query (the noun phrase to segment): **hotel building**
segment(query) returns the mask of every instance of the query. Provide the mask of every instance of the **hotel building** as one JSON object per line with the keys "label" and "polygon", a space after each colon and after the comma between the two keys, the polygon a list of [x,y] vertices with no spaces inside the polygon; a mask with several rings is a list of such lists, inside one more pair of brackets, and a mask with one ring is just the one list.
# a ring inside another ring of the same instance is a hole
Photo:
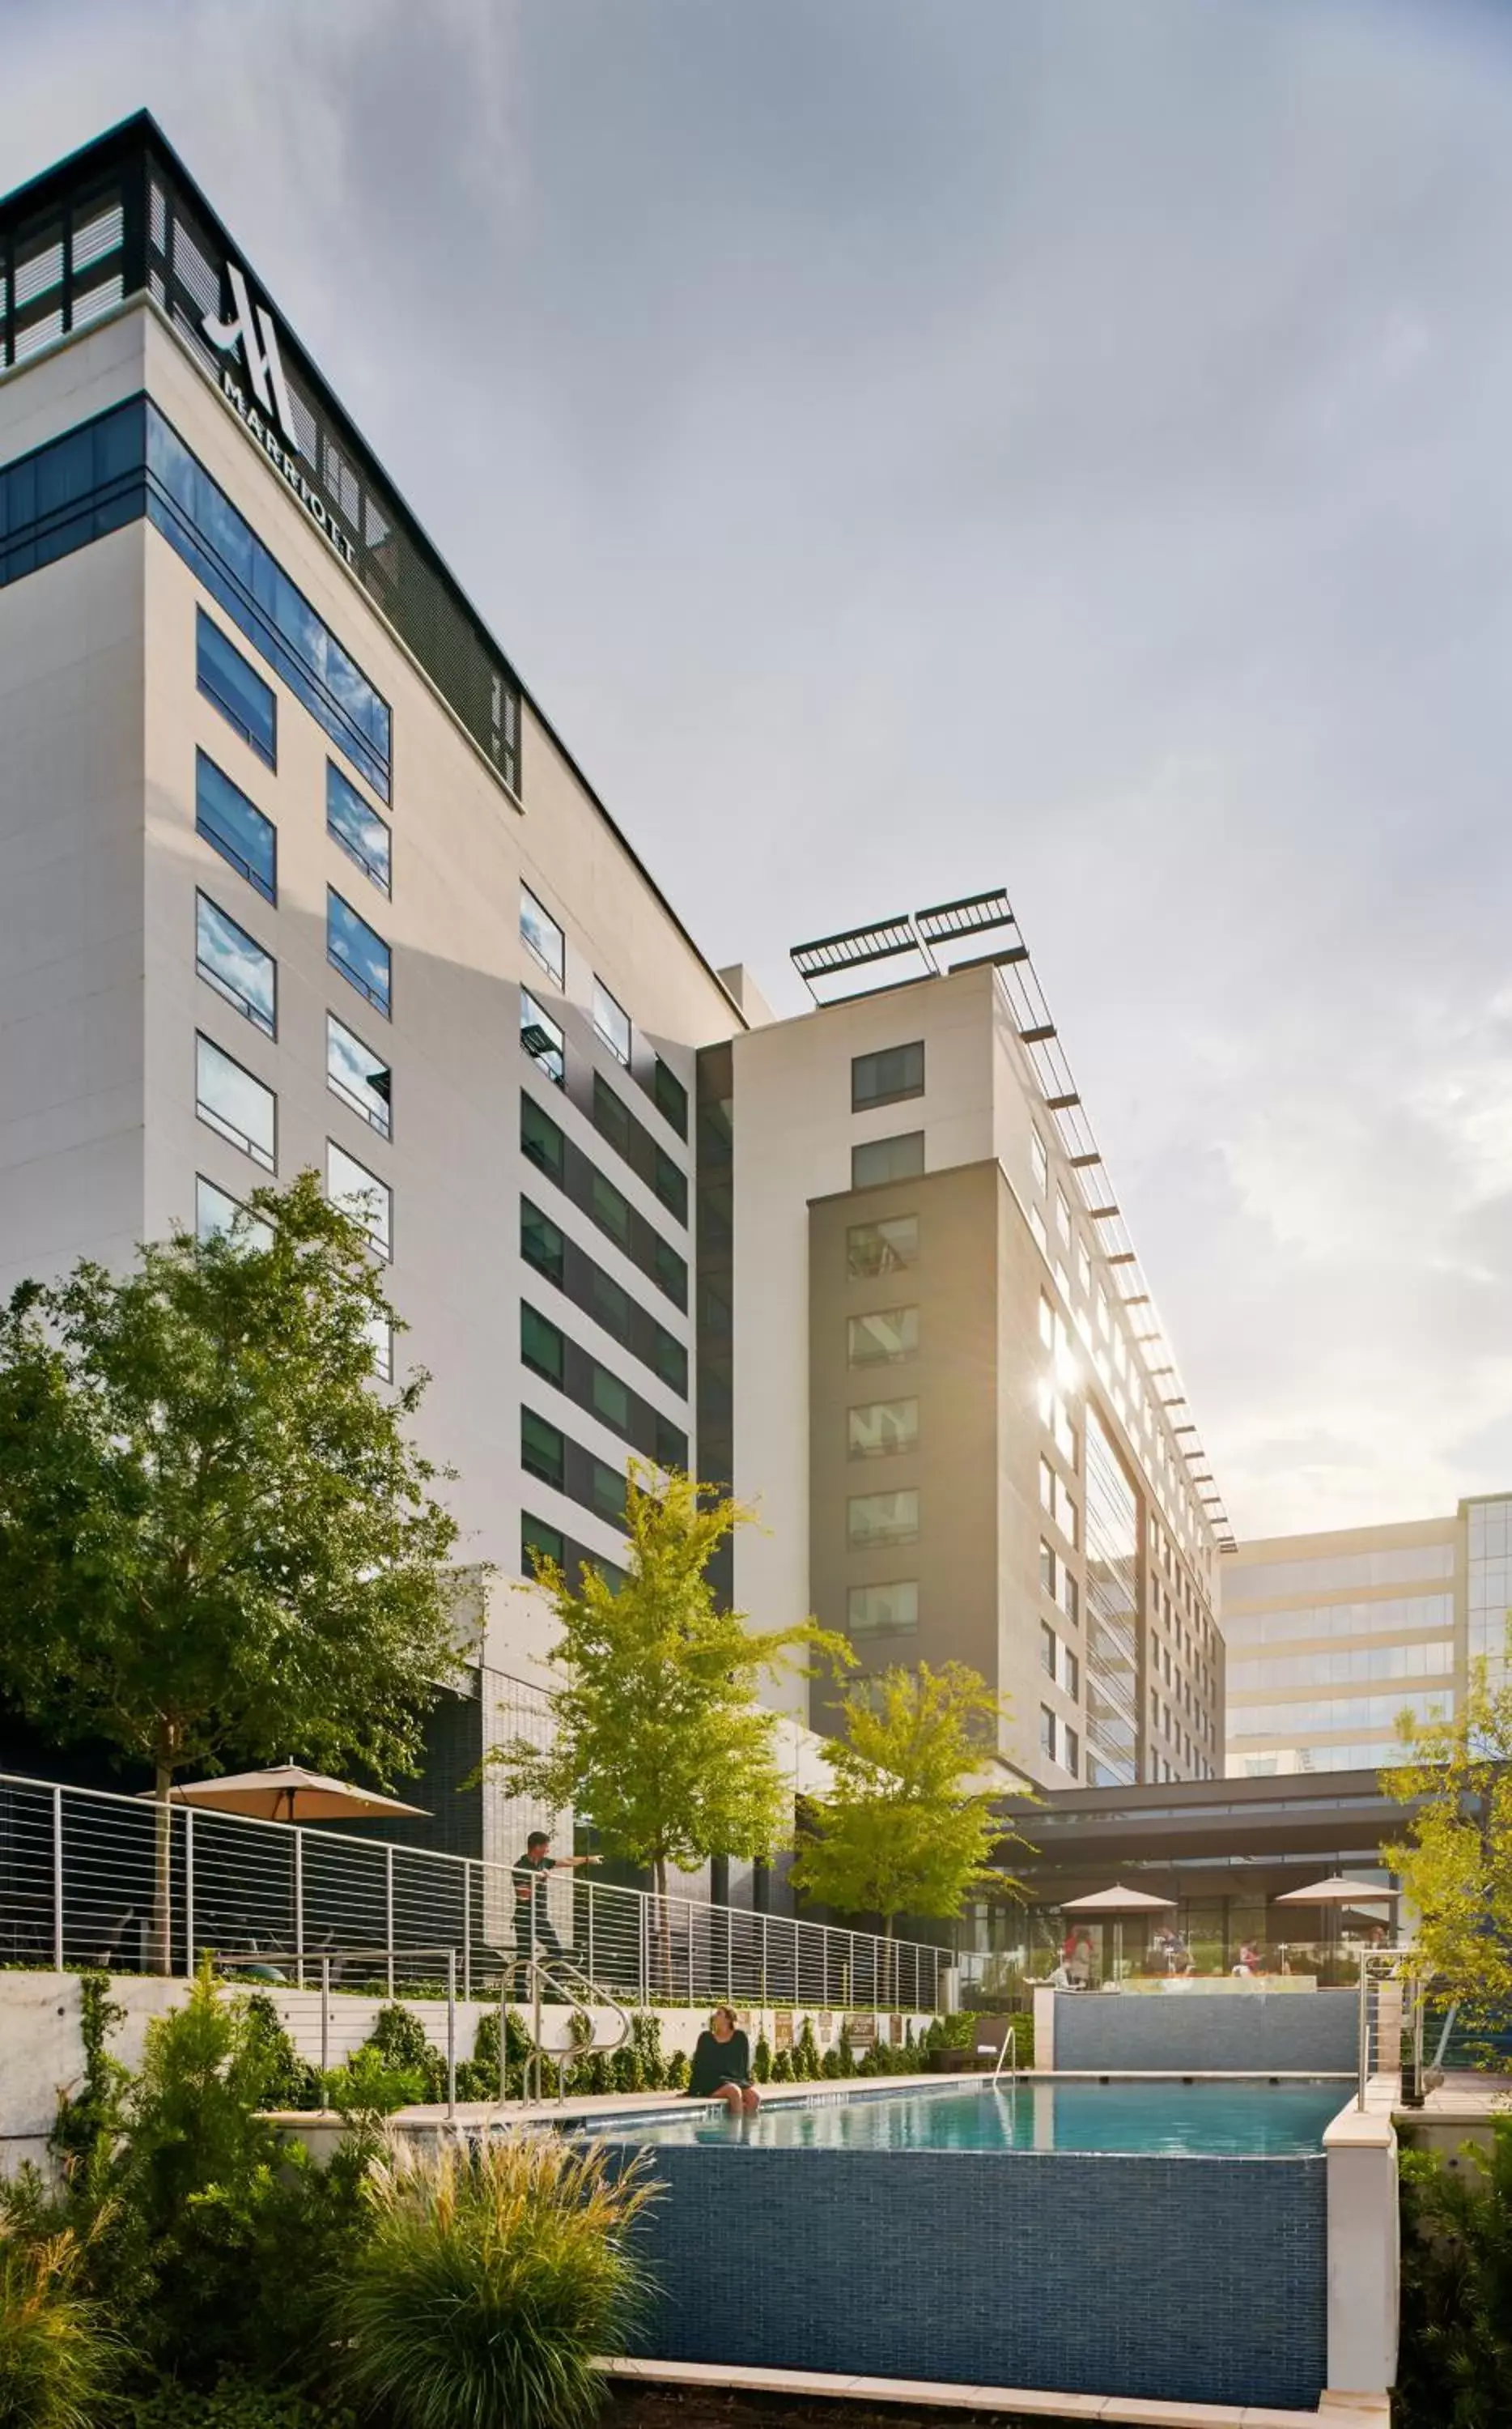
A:
{"label": "hotel building", "polygon": [[[743,971],[711,967],[159,129],[139,116],[0,204],[0,1291],[89,1255],[118,1266],[173,1225],[222,1226],[254,1186],[312,1167],[365,1224],[407,1332],[374,1344],[379,1369],[428,1367],[424,1447],[455,1467],[461,1560],[494,1564],[472,1694],[445,1707],[433,1747],[435,1829],[446,1842],[510,1858],[523,1817],[498,1798],[449,1794],[488,1740],[539,1723],[549,1641],[529,1547],[616,1566],[627,1459],[691,1466],[763,1504],[719,1579],[765,1626],[816,1610],[866,1661],[967,1659],[1015,1699],[999,1754],[1012,1773],[1049,1784],[1208,1776],[1222,1745],[1222,1653],[1211,1609],[1223,1514],[1144,1283],[1006,903],[996,897],[903,921],[924,979],[773,1020]],[[852,937],[809,950],[808,973],[872,953]],[[801,1783],[810,1714],[797,1695],[788,1740]]]}
{"label": "hotel building", "polygon": [[1512,1496],[1497,1495],[1461,1500],[1454,1513],[1439,1518],[1241,1544],[1220,1566],[1222,1628],[1229,1650],[1226,1768],[1233,1776],[1367,1769],[1399,1760],[1403,1748],[1394,1725],[1404,1710],[1420,1719],[1450,1716],[1462,1697],[1471,1663],[1486,1658],[1496,1672],[1504,1668],[1508,1608],[1512,1598]]}

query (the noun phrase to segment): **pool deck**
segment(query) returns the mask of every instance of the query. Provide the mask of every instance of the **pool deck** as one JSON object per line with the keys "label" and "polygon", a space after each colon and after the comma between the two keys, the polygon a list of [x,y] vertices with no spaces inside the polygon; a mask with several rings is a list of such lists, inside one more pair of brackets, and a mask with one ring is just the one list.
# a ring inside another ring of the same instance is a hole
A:
{"label": "pool deck", "polygon": [[599,2365],[611,2379],[673,2388],[783,2395],[809,2401],[830,2399],[853,2406],[897,2404],[913,2412],[956,2410],[1029,2420],[1102,2423],[1112,2429],[1390,2429],[1388,2399],[1326,2395],[1316,2411],[1244,2406],[880,2378],[613,2356]]}

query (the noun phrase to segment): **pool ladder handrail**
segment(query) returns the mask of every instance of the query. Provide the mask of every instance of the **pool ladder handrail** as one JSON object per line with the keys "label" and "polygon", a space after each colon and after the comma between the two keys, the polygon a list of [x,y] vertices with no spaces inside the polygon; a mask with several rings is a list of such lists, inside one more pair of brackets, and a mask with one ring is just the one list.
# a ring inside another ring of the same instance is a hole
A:
{"label": "pool ladder handrail", "polygon": [[1005,2018],[1007,2029],[997,2054],[992,2078],[994,2089],[998,2087],[1005,2059],[1009,2061],[1011,2088],[1016,2089],[1017,2073],[1016,2053],[1016,2033],[1013,2016],[1010,2015]]}
{"label": "pool ladder handrail", "polygon": [[[511,2002],[509,1995],[510,1972],[505,1971],[501,1983],[500,2044],[501,2102],[507,2098],[507,2012],[510,2005],[525,2005],[529,2019],[524,2029],[532,2049],[524,2068],[523,2100],[526,2106],[542,2106],[543,2061],[550,2056],[558,2065],[558,2099],[565,2097],[565,2074],[582,2060],[596,2054],[613,2055],[633,2038],[633,2021],[630,2012],[566,1952],[544,1958],[533,1955],[523,1967],[529,1992],[528,2003]],[[591,2005],[607,2007],[618,2021],[618,2029],[609,2041],[590,2040],[568,2049],[548,2048],[543,2038],[543,1982],[560,1991],[585,1992]]]}

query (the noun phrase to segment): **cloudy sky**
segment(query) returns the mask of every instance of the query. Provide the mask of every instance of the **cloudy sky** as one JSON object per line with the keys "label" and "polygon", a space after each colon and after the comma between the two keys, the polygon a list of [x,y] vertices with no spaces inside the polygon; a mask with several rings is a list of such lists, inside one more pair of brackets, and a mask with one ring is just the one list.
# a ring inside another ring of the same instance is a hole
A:
{"label": "cloudy sky", "polygon": [[1011,894],[1172,1333],[1218,1478],[1241,1535],[1428,1513],[1512,1479],[1512,8],[1436,0],[0,0],[0,182],[8,187],[143,102],[152,107],[713,958],[748,960],[780,1006],[801,1001],[785,959],[794,939],[1001,882]]}

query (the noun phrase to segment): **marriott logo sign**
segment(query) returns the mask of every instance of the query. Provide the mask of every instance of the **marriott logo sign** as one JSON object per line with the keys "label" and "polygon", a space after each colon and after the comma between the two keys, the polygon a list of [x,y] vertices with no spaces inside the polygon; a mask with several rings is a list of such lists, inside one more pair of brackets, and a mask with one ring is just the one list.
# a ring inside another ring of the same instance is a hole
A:
{"label": "marriott logo sign", "polygon": [[201,322],[205,334],[222,355],[240,356],[253,394],[249,397],[230,362],[222,364],[222,392],[255,445],[260,446],[345,565],[355,567],[355,553],[326,500],[309,480],[298,454],[299,432],[281,358],[276,324],[266,305],[253,306],[240,265],[228,261],[226,274],[234,308],[227,320],[206,313]]}

